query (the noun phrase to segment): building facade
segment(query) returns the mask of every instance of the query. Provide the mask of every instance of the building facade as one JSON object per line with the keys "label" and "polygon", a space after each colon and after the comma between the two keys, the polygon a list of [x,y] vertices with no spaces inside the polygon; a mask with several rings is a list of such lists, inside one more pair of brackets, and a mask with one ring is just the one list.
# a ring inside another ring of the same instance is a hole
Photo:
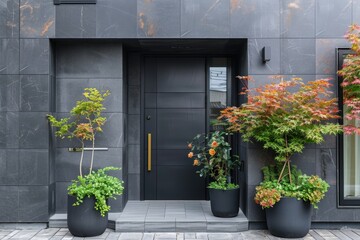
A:
{"label": "building facade", "polygon": [[[334,97],[338,94],[337,61],[337,48],[349,48],[343,37],[349,25],[360,22],[360,0],[131,0],[63,1],[43,0],[0,0],[0,222],[46,223],[53,214],[66,212],[66,187],[77,175],[79,153],[69,151],[77,143],[56,140],[46,118],[49,113],[65,116],[79,98],[84,88],[91,87],[110,90],[112,94],[105,104],[108,121],[102,134],[98,136],[97,147],[107,148],[107,151],[96,151],[95,168],[111,165],[123,168],[117,175],[124,180],[126,189],[123,196],[112,202],[112,211],[121,212],[128,200],[167,199],[207,199],[205,183],[195,175],[193,165],[186,157],[186,141],[196,134],[210,130],[210,120],[222,106],[239,104],[243,101],[237,94],[241,87],[234,76],[249,75],[256,79],[248,87],[253,88],[273,80],[268,77],[281,74],[286,77],[299,76],[306,81],[324,77],[333,79]],[[329,192],[313,215],[313,225],[335,226],[352,225],[360,220],[360,204],[341,204],[340,190],[344,188],[339,182],[341,156],[337,137],[328,137],[322,145],[308,145],[302,154],[295,156],[293,162],[307,174],[318,174],[331,185]],[[263,227],[265,213],[253,201],[255,187],[262,179],[260,168],[272,160],[272,155],[255,144],[247,145],[238,143],[237,150],[244,164],[237,176],[241,186],[241,207],[253,228]],[[152,134],[152,170],[148,170],[148,134]],[[262,50],[265,46],[270,52],[270,61],[263,62]]]}

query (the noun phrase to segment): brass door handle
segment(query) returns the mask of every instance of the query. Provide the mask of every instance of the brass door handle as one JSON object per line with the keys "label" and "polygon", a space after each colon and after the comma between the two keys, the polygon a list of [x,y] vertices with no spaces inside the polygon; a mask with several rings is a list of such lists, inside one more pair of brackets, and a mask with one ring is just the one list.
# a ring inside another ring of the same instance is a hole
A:
{"label": "brass door handle", "polygon": [[150,172],[151,172],[152,158],[152,144],[151,146],[152,142],[152,137],[151,133],[148,133],[148,154],[147,171]]}

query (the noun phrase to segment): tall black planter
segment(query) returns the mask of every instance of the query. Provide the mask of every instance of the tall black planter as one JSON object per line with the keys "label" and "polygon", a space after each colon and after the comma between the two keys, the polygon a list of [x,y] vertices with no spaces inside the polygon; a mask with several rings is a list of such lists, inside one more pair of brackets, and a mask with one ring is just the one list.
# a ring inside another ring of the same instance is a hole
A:
{"label": "tall black planter", "polygon": [[228,190],[222,190],[214,189],[210,188],[209,191],[210,196],[211,210],[214,216],[219,217],[228,218],[237,216],[239,211],[239,195],[240,193],[239,188]]}
{"label": "tall black planter", "polygon": [[87,197],[83,199],[83,203],[78,206],[72,206],[76,201],[76,197],[68,195],[68,212],[67,217],[68,227],[71,234],[78,237],[89,237],[101,235],[105,232],[108,222],[108,214],[104,217],[101,216],[100,212],[94,209],[95,199],[94,197],[88,198]]}
{"label": "tall black planter", "polygon": [[266,215],[267,225],[269,230],[271,234],[278,237],[289,238],[301,238],[305,236],[309,232],[311,224],[312,207],[310,203],[302,200],[298,200],[295,198],[290,198],[286,197],[282,199],[271,208],[266,209]]}

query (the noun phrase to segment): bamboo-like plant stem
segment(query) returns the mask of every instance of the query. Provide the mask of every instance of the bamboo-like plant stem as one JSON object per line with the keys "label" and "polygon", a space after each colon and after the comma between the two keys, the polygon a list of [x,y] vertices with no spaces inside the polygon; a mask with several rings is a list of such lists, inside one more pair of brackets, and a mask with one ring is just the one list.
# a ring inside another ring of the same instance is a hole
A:
{"label": "bamboo-like plant stem", "polygon": [[288,167],[289,179],[291,185],[292,183],[291,169],[290,164],[290,159],[287,160],[288,164]]}
{"label": "bamboo-like plant stem", "polygon": [[287,164],[287,162],[286,160],[284,164],[281,172],[278,179],[278,183],[280,183],[281,179],[282,179],[285,168]]}
{"label": "bamboo-like plant stem", "polygon": [[81,155],[79,167],[80,173],[81,178],[83,176],[82,173],[82,168],[84,153],[84,142],[81,142],[82,146],[81,147]]}

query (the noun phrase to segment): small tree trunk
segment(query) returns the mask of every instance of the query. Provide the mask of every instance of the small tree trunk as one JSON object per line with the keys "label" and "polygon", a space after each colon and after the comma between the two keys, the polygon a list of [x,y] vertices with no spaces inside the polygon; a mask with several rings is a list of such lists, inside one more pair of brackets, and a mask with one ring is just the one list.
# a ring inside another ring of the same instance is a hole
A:
{"label": "small tree trunk", "polygon": [[83,160],[84,154],[84,142],[80,143],[82,144],[81,149],[81,155],[79,167],[80,176],[82,177],[83,176],[82,171]]}
{"label": "small tree trunk", "polygon": [[283,178],[283,174],[287,164],[287,160],[286,160],[283,166],[281,173],[279,175],[278,182],[279,184],[282,178]]}
{"label": "small tree trunk", "polygon": [[290,184],[292,184],[291,168],[290,164],[290,160],[288,158],[288,171]]}
{"label": "small tree trunk", "polygon": [[95,149],[94,151],[95,145],[95,136],[93,136],[92,145],[92,151],[91,160],[90,169],[90,173],[89,174],[93,173],[92,172],[93,167],[94,153]]}

